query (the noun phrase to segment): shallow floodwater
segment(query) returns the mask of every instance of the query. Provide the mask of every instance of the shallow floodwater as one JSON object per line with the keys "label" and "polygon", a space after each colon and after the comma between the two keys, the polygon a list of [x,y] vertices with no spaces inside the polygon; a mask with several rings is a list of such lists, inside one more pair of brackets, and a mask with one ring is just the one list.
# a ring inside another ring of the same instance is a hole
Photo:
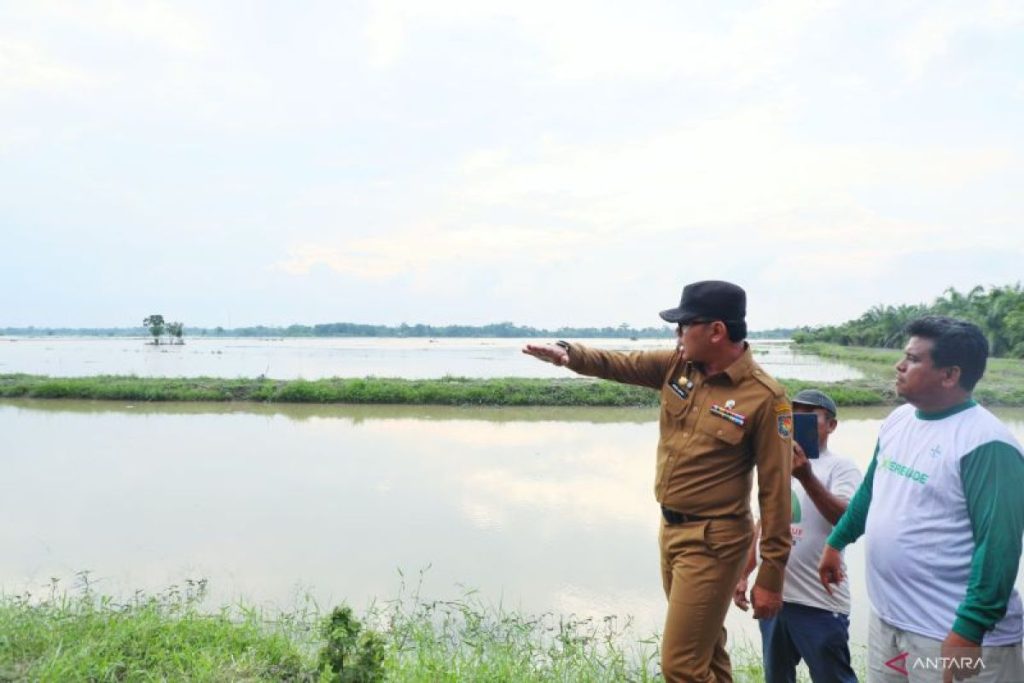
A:
{"label": "shallow floodwater", "polygon": [[[67,337],[0,337],[0,373],[23,373],[56,376],[81,376],[109,374],[155,377],[190,377],[203,376],[229,378],[266,376],[277,379],[378,376],[382,377],[435,378],[447,375],[470,377],[570,377],[568,370],[534,360],[519,351],[526,342],[543,343],[544,339],[448,338],[305,338],[283,339],[237,338],[229,339],[195,338],[182,345],[154,345],[141,338]],[[788,342],[753,341],[756,357],[769,373],[779,377],[828,382],[860,377],[858,370],[794,351]],[[582,341],[595,347],[622,350],[673,348],[674,340],[595,339]]]}
{"label": "shallow floodwater", "polygon": [[[472,588],[485,600],[535,613],[550,611],[587,616],[632,615],[639,636],[660,630],[664,612],[657,557],[658,511],[651,492],[657,411],[652,409],[467,409],[438,407],[151,405],[48,401],[0,401],[4,475],[0,488],[0,589],[40,593],[54,576],[72,584],[76,571],[89,570],[98,590],[129,596],[135,589],[158,590],[191,578],[209,578],[213,606],[238,598],[268,606],[293,607],[308,593],[324,607],[345,599],[358,610],[398,593],[401,569],[409,584],[426,567],[421,595],[429,599],[453,598]],[[884,409],[845,409],[831,446],[867,466]],[[853,639],[866,641],[862,543],[847,554],[854,594]],[[756,623],[734,608],[727,623],[732,634],[757,639]],[[999,411],[1024,440],[1024,410]]]}

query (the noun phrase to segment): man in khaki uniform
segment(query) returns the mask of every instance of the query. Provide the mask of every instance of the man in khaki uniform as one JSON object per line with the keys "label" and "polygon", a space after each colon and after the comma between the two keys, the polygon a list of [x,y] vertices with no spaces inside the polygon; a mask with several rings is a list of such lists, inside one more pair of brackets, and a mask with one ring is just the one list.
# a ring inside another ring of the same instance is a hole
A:
{"label": "man in khaki uniform", "polygon": [[753,535],[750,504],[753,470],[757,469],[762,530],[760,549],[762,561],[751,595],[755,618],[773,617],[780,608],[785,565],[790,549],[790,475],[792,456],[792,412],[783,388],[757,365],[746,342],[746,294],[739,286],[721,281],[701,281],[685,286],[679,307],[660,312],[663,319],[678,325],[677,349],[664,351],[614,352],[588,348],[579,344],[527,345],[522,352],[583,374],[658,389],[661,394],[660,435],[657,451],[655,495],[663,510],[660,543],[662,574],[668,605],[662,648],[662,671],[667,681],[732,681],[723,623]]}

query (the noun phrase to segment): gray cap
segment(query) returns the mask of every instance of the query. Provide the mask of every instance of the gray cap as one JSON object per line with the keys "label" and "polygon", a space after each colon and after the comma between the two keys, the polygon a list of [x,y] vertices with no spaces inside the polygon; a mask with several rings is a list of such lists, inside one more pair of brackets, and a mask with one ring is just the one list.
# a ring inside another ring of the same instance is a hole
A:
{"label": "gray cap", "polygon": [[837,406],[833,399],[823,392],[815,389],[803,389],[792,399],[792,403],[824,408],[827,411],[834,417],[837,415]]}

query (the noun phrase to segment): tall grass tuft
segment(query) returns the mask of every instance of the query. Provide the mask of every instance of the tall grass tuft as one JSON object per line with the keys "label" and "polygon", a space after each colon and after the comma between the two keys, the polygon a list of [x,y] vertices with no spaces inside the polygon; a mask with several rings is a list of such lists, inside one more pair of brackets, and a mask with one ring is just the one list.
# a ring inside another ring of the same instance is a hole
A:
{"label": "tall grass tuft", "polygon": [[[396,599],[372,605],[361,618],[343,604],[324,615],[312,600],[295,611],[271,614],[239,603],[212,611],[201,609],[208,588],[205,581],[189,581],[152,596],[138,592],[126,601],[95,593],[86,574],[80,574],[77,586],[68,593],[54,579],[45,595],[0,596],[0,681],[280,681],[334,683],[503,681],[519,683],[646,682],[659,680],[659,635],[637,637],[629,619],[580,617],[550,613],[531,615],[486,603],[472,590],[453,600],[422,600],[417,587],[408,592],[403,584]],[[730,644],[734,678],[739,683],[763,681],[760,653],[754,645],[742,642]],[[864,674],[864,656],[859,652],[854,657],[858,673]]]}
{"label": "tall grass tuft", "polygon": [[315,671],[306,665],[307,656],[288,633],[266,626],[256,611],[205,613],[198,609],[206,591],[206,581],[188,581],[184,587],[173,587],[158,595],[137,594],[123,602],[94,593],[84,574],[84,581],[77,591],[69,594],[53,583],[49,594],[40,600],[29,594],[0,597],[0,681],[149,681],[172,680],[214,681],[267,680],[314,680]]}
{"label": "tall grass tuft", "polygon": [[387,634],[389,645],[384,667],[388,681],[515,681],[538,682],[587,681],[657,681],[658,637],[635,639],[628,620],[622,625],[615,616],[598,619],[553,614],[529,615],[484,603],[472,590],[457,600],[422,601],[415,590],[411,595],[401,594],[396,600],[371,609],[366,619]]}

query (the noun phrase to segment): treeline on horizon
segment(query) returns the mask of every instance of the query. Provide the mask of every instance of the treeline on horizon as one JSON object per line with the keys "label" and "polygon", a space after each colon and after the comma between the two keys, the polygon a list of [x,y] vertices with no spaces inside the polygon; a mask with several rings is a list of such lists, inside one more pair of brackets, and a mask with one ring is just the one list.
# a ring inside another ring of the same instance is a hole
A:
{"label": "treeline on horizon", "polygon": [[906,336],[904,331],[907,324],[914,319],[926,315],[941,315],[968,320],[978,325],[987,336],[992,356],[1024,358],[1024,290],[1019,282],[1013,285],[984,287],[979,285],[964,293],[950,287],[931,304],[890,306],[876,305],[856,319],[838,325],[802,329],[794,332],[793,338],[797,343],[822,342],[851,346],[898,348],[904,344]]}
{"label": "treeline on horizon", "polygon": [[[186,335],[194,337],[388,337],[433,338],[437,337],[492,338],[669,338],[674,335],[674,328],[669,326],[634,328],[625,323],[615,327],[563,327],[553,330],[542,329],[505,322],[480,326],[462,325],[439,326],[420,324],[391,326],[340,322],[314,325],[291,325],[286,327],[258,326],[235,328],[186,328]],[[148,336],[151,332],[145,327],[105,328],[0,328],[0,336]],[[790,338],[794,330],[783,328],[750,333],[750,338]]]}

